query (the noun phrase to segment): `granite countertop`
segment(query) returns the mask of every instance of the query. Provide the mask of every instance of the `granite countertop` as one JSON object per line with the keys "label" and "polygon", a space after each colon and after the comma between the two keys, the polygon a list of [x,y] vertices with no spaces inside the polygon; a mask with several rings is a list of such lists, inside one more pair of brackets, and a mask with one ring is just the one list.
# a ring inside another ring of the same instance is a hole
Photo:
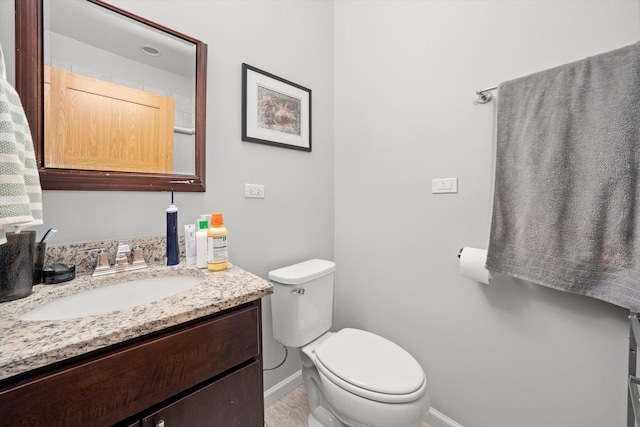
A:
{"label": "granite countertop", "polygon": [[[154,332],[258,299],[273,293],[273,287],[269,282],[230,264],[226,271],[212,272],[183,264],[175,266],[151,265],[146,269],[99,277],[79,276],[70,282],[54,285],[37,285],[30,296],[18,300],[0,303],[0,379],[4,379],[63,360]],[[108,313],[77,318],[51,321],[21,321],[17,317],[35,308],[64,296],[125,281],[175,275],[202,276],[203,282],[179,294],[157,301]]]}

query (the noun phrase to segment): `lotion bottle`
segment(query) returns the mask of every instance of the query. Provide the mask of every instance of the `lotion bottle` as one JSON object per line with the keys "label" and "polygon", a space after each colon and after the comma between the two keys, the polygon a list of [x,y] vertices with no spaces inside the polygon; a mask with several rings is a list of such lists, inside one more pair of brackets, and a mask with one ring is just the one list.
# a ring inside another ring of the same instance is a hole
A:
{"label": "lotion bottle", "polygon": [[171,205],[166,209],[167,225],[167,240],[166,244],[167,266],[171,266],[179,264],[178,226],[178,209],[174,203],[174,197],[173,190],[172,188],[171,197]]}
{"label": "lotion bottle", "polygon": [[199,229],[196,233],[196,268],[207,268],[207,243],[208,223],[208,219],[201,219],[199,222]]}
{"label": "lotion bottle", "polygon": [[191,266],[196,264],[197,251],[196,244],[196,229],[194,224],[186,224],[184,226],[185,232],[184,236],[185,240],[185,252],[186,262],[187,266]]}
{"label": "lotion bottle", "polygon": [[224,226],[222,213],[213,213],[211,217],[211,222],[207,234],[207,261],[208,269],[212,271],[219,271],[227,269],[228,265],[227,234],[227,230]]}

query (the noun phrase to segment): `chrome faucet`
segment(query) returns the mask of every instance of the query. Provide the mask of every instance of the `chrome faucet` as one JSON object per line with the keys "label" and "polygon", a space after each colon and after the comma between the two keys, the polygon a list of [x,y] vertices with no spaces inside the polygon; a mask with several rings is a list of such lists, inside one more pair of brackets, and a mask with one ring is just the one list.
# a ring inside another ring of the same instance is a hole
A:
{"label": "chrome faucet", "polygon": [[[107,254],[103,248],[98,254],[96,266],[92,277],[111,274],[119,272],[129,271],[147,268],[148,266],[144,259],[141,248],[137,246],[131,251],[129,245],[119,243],[114,265],[110,265]],[[130,251],[133,255],[133,261],[129,264],[128,255]]]}

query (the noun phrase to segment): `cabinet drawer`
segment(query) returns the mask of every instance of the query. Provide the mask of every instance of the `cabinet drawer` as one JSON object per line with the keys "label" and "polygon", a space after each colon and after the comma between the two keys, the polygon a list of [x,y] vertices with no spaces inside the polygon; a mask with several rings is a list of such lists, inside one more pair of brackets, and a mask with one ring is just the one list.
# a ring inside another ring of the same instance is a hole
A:
{"label": "cabinet drawer", "polygon": [[262,383],[259,379],[262,374],[260,364],[257,360],[249,365],[208,385],[164,408],[142,419],[141,427],[155,427],[160,424],[166,427],[177,427],[181,426],[198,427],[263,427],[263,413],[264,409]]}
{"label": "cabinet drawer", "polygon": [[241,309],[156,337],[58,369],[32,380],[26,380],[0,391],[0,412],[3,422],[10,420],[12,426],[94,426],[109,425],[134,415],[191,387],[259,355],[260,350],[259,323],[259,308],[254,306]]}

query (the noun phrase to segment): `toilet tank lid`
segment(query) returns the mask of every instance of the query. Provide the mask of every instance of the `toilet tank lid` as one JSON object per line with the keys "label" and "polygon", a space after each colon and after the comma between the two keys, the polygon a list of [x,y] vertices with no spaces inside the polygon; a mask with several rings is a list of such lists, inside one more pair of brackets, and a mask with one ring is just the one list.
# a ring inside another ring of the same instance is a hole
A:
{"label": "toilet tank lid", "polygon": [[313,259],[271,271],[267,274],[269,279],[282,284],[291,285],[295,285],[304,283],[326,275],[335,271],[336,267],[335,263],[331,261],[319,259]]}

